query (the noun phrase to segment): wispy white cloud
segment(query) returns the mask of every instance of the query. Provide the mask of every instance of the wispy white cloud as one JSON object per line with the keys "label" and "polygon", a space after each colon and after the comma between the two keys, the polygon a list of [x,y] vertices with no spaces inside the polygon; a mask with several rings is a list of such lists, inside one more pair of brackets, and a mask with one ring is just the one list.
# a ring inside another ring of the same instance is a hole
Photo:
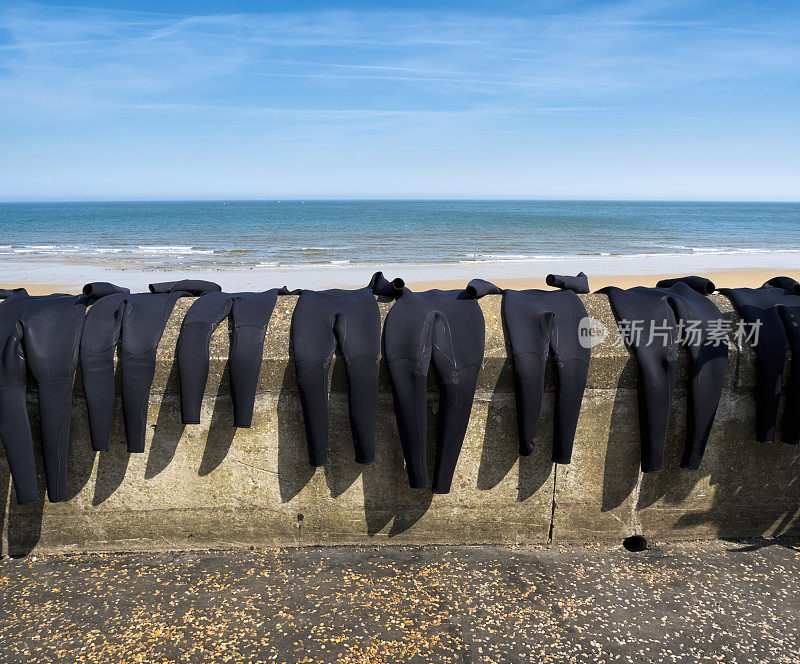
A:
{"label": "wispy white cloud", "polygon": [[[571,98],[583,101],[618,91],[676,88],[717,80],[752,77],[782,70],[797,70],[800,59],[800,31],[777,29],[771,16],[762,19],[763,24],[744,27],[705,20],[680,20],[659,16],[674,10],[670,2],[592,4],[580,15],[539,14],[516,18],[433,12],[307,12],[272,14],[223,14],[187,17],[94,10],[47,9],[30,4],[7,6],[1,15],[6,37],[0,45],[0,61],[6,101],[28,88],[46,88],[54,96],[72,89],[92,99],[114,99],[142,95],[171,95],[183,100],[195,97],[237,95],[251,82],[250,94],[255,94],[265,78],[327,81],[339,88],[352,84],[350,102],[377,95],[381,91],[357,88],[366,80],[390,86],[419,86],[433,105],[470,103],[469,93],[507,96],[512,90],[536,101]],[[264,93],[301,99],[312,91],[313,81],[304,88],[269,90]],[[342,103],[331,92],[330,104]],[[313,91],[324,98],[326,89]]]}
{"label": "wispy white cloud", "polygon": [[[0,143],[4,164],[34,163],[37,154],[52,154],[57,143],[65,154],[102,154],[112,164],[124,153],[146,161],[155,174],[159,164],[178,164],[188,172],[212,146],[219,161],[246,165],[270,158],[280,161],[279,176],[289,178],[286,164],[308,159],[298,170],[300,178],[325,153],[333,170],[350,160],[363,165],[393,152],[392,168],[413,171],[421,164],[441,164],[437,173],[485,172],[488,179],[508,167],[519,180],[533,163],[604,164],[623,155],[621,144],[638,164],[645,144],[649,160],[676,147],[678,135],[700,152],[703,130],[718,149],[736,135],[722,133],[734,120],[762,138],[766,127],[775,132],[758,145],[784,146],[786,120],[800,97],[800,6],[791,2],[766,5],[669,0],[618,0],[598,3],[515,3],[515,12],[502,10],[503,2],[488,2],[481,11],[408,10],[404,11],[307,11],[193,15],[45,6],[11,1],[0,4],[0,120],[6,140]],[[772,100],[777,94],[790,101],[776,107]],[[32,166],[31,183],[39,172]]]}

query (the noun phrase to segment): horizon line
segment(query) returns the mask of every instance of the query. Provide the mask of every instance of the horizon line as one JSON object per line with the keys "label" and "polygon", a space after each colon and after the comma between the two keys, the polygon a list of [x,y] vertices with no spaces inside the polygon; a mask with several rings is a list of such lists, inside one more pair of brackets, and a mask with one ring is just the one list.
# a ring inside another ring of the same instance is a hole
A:
{"label": "horizon line", "polygon": [[590,198],[570,197],[566,198],[550,197],[298,197],[245,198],[163,198],[53,199],[26,200],[22,199],[0,199],[1,205],[14,204],[18,205],[33,204],[148,203],[243,203],[272,202],[276,203],[356,202],[547,202],[624,203],[689,203],[792,204],[800,204],[800,199],[731,199],[697,198]]}

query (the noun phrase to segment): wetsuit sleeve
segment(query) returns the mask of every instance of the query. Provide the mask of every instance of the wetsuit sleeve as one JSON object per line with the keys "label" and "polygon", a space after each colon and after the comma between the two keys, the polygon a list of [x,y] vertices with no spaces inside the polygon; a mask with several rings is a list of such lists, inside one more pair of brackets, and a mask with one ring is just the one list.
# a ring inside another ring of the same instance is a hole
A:
{"label": "wetsuit sleeve", "polygon": [[[598,292],[608,293],[611,308],[617,322],[626,321],[636,321],[643,325],[641,334],[631,332],[622,335],[624,342],[637,361],[637,388],[642,471],[646,473],[662,471],[663,467],[665,442],[670,415],[677,363],[678,343],[675,332],[676,322],[674,312],[668,301],[667,294],[660,290],[636,288],[625,290],[614,287],[607,287]],[[650,339],[650,334],[656,325],[660,327],[660,337]]]}
{"label": "wetsuit sleeve", "polygon": [[0,300],[4,300],[12,295],[19,294],[27,296],[28,294],[25,288],[16,288],[14,289],[0,289]]}
{"label": "wetsuit sleeve", "polygon": [[17,323],[16,328],[6,340],[0,359],[0,433],[14,485],[18,503],[23,504],[37,502],[39,497],[31,431],[26,405],[26,367],[21,343],[22,333],[21,323]]}
{"label": "wetsuit sleeve", "polygon": [[116,294],[127,294],[131,291],[127,288],[118,286],[108,282],[91,282],[83,286],[83,294],[87,299],[91,303],[109,295]]}
{"label": "wetsuit sleeve", "polygon": [[134,453],[144,452],[145,446],[148,406],[152,383],[155,374],[157,349],[167,322],[177,300],[188,293],[180,290],[174,293],[157,295],[145,294],[136,294],[129,297],[123,317],[119,357],[121,368],[122,409],[125,427],[128,451]]}
{"label": "wetsuit sleeve", "polygon": [[369,287],[375,295],[381,295],[395,298],[400,297],[405,286],[404,280],[400,278],[396,278],[391,281],[385,278],[382,272],[378,270],[372,277],[369,283]]}
{"label": "wetsuit sleeve", "polygon": [[503,293],[503,289],[501,289],[492,283],[481,279],[474,279],[470,281],[465,290],[468,295],[473,298],[478,299],[488,295],[495,295]]}
{"label": "wetsuit sleeve", "polygon": [[108,450],[115,399],[114,355],[119,337],[125,303],[124,295],[106,297],[91,307],[86,314],[80,348],[80,360],[82,381],[86,400],[92,447],[95,451]]}
{"label": "wetsuit sleeve", "polygon": [[728,343],[714,343],[711,334],[725,320],[713,301],[690,291],[686,295],[669,298],[679,321],[683,322],[686,330],[693,325],[699,334],[689,333],[683,341],[690,358],[690,381],[687,392],[687,417],[685,446],[680,466],[688,470],[697,470],[702,460],[723,390],[728,357]]}
{"label": "wetsuit sleeve", "polygon": [[534,439],[538,426],[541,411],[545,377],[545,369],[552,338],[555,314],[538,305],[539,296],[511,291],[503,299],[503,320],[508,332],[514,371],[520,453],[524,456],[530,455],[534,450]]}
{"label": "wetsuit sleeve", "polygon": [[181,416],[183,424],[200,424],[201,407],[209,370],[209,347],[212,334],[231,311],[232,295],[221,293],[207,293],[200,297],[191,305],[182,324],[176,351],[180,383]]}
{"label": "wetsuit sleeve", "polygon": [[778,287],[797,295],[800,295],[800,284],[795,279],[784,276],[779,276],[771,279],[764,284],[764,286],[771,286]]}
{"label": "wetsuit sleeve", "polygon": [[38,395],[41,443],[48,497],[51,502],[65,501],[68,496],[67,472],[73,386],[85,313],[85,305],[81,296],[58,298],[34,315],[22,319],[24,332],[23,341],[27,366],[37,386]]}
{"label": "wetsuit sleeve", "polygon": [[706,278],[698,276],[688,276],[684,277],[660,280],[656,285],[657,288],[668,288],[676,284],[681,283],[685,284],[697,292],[703,295],[708,295],[712,293],[716,290],[715,284],[710,280]]}
{"label": "wetsuit sleeve", "polygon": [[[784,392],[785,404],[800,404],[800,363],[793,358],[800,358],[800,305],[796,306],[783,305],[777,308],[784,325],[789,346],[793,360],[790,364]],[[800,413],[796,407],[785,407],[783,419],[782,442],[790,444],[800,444]]]}
{"label": "wetsuit sleeve", "polygon": [[570,290],[580,294],[587,294],[590,292],[587,274],[581,271],[578,275],[573,276],[550,274],[546,275],[546,281],[547,285],[565,290]]}
{"label": "wetsuit sleeve", "polygon": [[183,291],[191,295],[198,296],[208,293],[215,292],[221,292],[221,285],[212,282],[201,280],[179,280],[181,281],[161,282],[148,285],[150,292],[155,294],[172,293]]}
{"label": "wetsuit sleeve", "polygon": [[757,342],[752,347],[756,357],[755,395],[756,405],[756,441],[761,442],[772,442],[774,438],[781,397],[787,348],[789,340],[781,315],[779,304],[782,294],[776,289],[763,288],[759,289],[728,289],[724,288],[719,291],[728,297],[739,314],[748,325],[757,325]]}
{"label": "wetsuit sleeve", "polygon": [[231,396],[234,414],[234,427],[251,427],[260,370],[262,362],[265,333],[277,300],[278,290],[271,290],[263,293],[245,294],[233,300],[231,314],[233,329],[229,359],[231,386]]}

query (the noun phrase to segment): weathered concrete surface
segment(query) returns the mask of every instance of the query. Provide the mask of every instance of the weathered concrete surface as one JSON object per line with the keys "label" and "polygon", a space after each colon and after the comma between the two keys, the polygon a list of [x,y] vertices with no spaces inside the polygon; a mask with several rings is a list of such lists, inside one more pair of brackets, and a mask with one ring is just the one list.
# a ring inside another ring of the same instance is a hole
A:
{"label": "weathered concrete surface", "polygon": [[796,573],[800,548],[776,540],[747,543],[676,543],[633,555],[618,546],[486,547],[350,547],[30,557],[0,561],[0,639],[4,664],[48,663],[53,664],[144,662],[149,664],[289,662],[397,664],[459,663],[666,663],[787,664],[800,662],[800,578]]}
{"label": "weathered concrete surface", "polygon": [[[800,465],[797,448],[779,443],[764,446],[754,443],[753,352],[731,349],[725,392],[702,468],[693,474],[677,468],[685,417],[686,361],[681,364],[665,473],[640,477],[635,364],[615,333],[593,350],[588,387],[582,410],[572,465],[555,467],[550,461],[554,380],[550,372],[535,455],[519,459],[512,375],[501,324],[499,295],[480,300],[487,324],[486,354],[468,432],[450,495],[434,495],[407,487],[385,365],[381,369],[376,463],[362,468],[354,463],[347,413],[346,380],[342,364],[335,361],[331,381],[331,455],[328,467],[313,472],[307,461],[304,432],[290,350],[290,322],[296,296],[280,297],[268,330],[253,429],[233,429],[226,366],[228,350],[227,330],[222,325],[212,339],[212,361],[201,425],[181,426],[178,405],[178,379],[172,359],[181,321],[192,300],[179,300],[159,348],[159,361],[150,404],[146,453],[127,455],[118,412],[110,452],[92,453],[80,380],[76,382],[70,467],[71,498],[67,503],[19,506],[11,493],[5,459],[0,459],[0,492],[8,504],[2,519],[3,549],[15,553],[33,550],[113,550],[262,545],[357,543],[391,541],[398,543],[542,543],[552,541],[618,540],[637,531],[659,540],[800,533]],[[589,314],[616,330],[606,296],[584,296]],[[431,379],[429,438],[434,440],[437,394]],[[714,296],[716,302],[735,320],[727,298]],[[383,314],[392,305],[382,302]]]}

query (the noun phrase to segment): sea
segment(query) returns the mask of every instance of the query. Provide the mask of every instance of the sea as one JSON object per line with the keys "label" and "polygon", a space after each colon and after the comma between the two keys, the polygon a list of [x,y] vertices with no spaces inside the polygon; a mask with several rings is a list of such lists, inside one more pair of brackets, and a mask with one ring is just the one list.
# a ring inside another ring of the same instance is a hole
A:
{"label": "sea", "polygon": [[213,278],[229,290],[242,288],[354,286],[365,283],[375,269],[416,282],[484,278],[538,277],[550,272],[610,275],[693,272],[709,270],[800,266],[800,203],[579,201],[398,200],[265,200],[243,201],[0,203],[0,281],[7,283],[81,283],[105,278],[136,287],[153,280],[156,273]]}

